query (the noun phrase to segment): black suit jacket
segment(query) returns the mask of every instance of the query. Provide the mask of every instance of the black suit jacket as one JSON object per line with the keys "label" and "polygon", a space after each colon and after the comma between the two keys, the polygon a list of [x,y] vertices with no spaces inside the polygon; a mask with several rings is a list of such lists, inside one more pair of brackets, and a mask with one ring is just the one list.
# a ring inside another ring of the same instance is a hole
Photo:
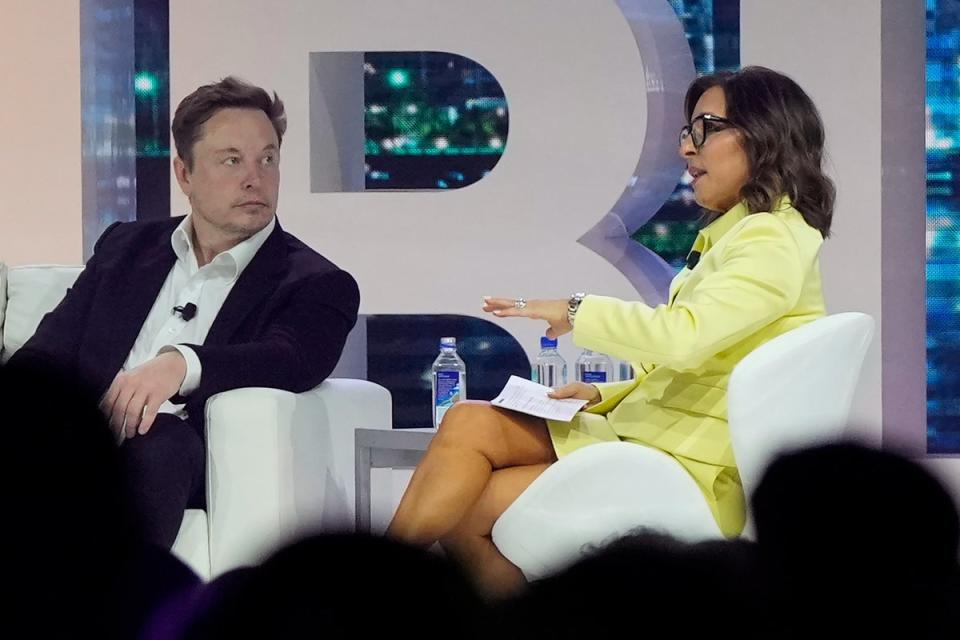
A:
{"label": "black suit jacket", "polygon": [[[241,275],[224,302],[202,345],[192,345],[203,367],[199,387],[186,398],[188,415],[202,418],[205,401],[218,392],[243,387],[271,387],[297,392],[308,390],[323,381],[336,366],[347,335],[356,322],[360,294],[354,278],[283,230],[278,224]],[[107,229],[96,243],[94,255],[59,305],[44,317],[34,335],[11,359],[9,364],[47,362],[75,372],[99,395],[105,392],[125,361],[176,257],[171,245],[171,235],[183,217],[160,221],[116,223]]]}

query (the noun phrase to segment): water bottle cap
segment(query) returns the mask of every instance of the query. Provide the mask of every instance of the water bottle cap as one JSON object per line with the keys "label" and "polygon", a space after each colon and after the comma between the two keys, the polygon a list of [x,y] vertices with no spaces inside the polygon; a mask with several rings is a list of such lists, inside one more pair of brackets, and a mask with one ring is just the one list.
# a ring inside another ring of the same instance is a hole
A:
{"label": "water bottle cap", "polygon": [[440,341],[440,346],[448,348],[456,348],[456,337],[442,337]]}
{"label": "water bottle cap", "polygon": [[551,339],[545,336],[540,338],[540,345],[541,349],[552,348],[557,347],[558,341],[555,339]]}

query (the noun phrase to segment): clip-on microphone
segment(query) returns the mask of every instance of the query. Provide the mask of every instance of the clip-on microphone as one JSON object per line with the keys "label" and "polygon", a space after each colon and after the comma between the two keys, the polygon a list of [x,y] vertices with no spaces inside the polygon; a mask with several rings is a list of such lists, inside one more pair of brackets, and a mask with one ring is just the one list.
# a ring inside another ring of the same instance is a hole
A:
{"label": "clip-on microphone", "polygon": [[182,306],[176,306],[173,308],[173,312],[179,314],[184,321],[186,322],[192,319],[196,315],[197,307],[195,303],[188,303]]}

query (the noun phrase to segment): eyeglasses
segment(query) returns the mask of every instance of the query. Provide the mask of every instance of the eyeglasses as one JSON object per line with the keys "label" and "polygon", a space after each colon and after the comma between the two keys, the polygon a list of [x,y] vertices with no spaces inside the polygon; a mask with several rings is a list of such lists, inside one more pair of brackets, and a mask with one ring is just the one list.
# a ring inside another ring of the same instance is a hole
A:
{"label": "eyeglasses", "polygon": [[679,133],[679,145],[682,147],[687,138],[690,138],[696,151],[700,150],[704,144],[709,134],[718,131],[735,126],[731,121],[725,118],[708,113],[703,113],[695,118],[681,129]]}

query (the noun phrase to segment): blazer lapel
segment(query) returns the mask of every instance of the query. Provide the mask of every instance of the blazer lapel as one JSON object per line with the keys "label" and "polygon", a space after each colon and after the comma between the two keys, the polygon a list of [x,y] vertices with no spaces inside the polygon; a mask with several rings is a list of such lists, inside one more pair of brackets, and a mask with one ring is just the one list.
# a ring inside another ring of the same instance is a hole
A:
{"label": "blazer lapel", "polygon": [[106,334],[103,339],[91,342],[104,345],[104,352],[100,356],[111,376],[120,369],[129,354],[150,311],[176,259],[170,241],[170,233],[163,233],[158,237],[157,242],[141,252],[133,263],[122,269],[117,270],[116,281],[106,288],[113,291],[111,298],[112,305],[101,307],[103,317],[90,323]]}
{"label": "blazer lapel", "polygon": [[209,331],[204,342],[205,345],[228,344],[241,324],[247,317],[277,285],[279,272],[283,270],[286,262],[286,247],[283,232],[278,220],[275,228],[242,273],[224,302]]}
{"label": "blazer lapel", "polygon": [[[688,267],[684,267],[678,274],[671,283],[670,291],[668,299],[668,305],[672,305],[683,286],[689,279],[692,269]],[[701,229],[689,253],[697,252],[701,254],[707,252],[706,239]]]}
{"label": "blazer lapel", "polygon": [[[748,214],[745,204],[741,202],[700,230],[691,250],[699,253],[699,260],[703,259],[707,252],[738,222]],[[691,269],[685,267],[672,284],[668,304],[673,304],[679,293],[688,281]]]}

